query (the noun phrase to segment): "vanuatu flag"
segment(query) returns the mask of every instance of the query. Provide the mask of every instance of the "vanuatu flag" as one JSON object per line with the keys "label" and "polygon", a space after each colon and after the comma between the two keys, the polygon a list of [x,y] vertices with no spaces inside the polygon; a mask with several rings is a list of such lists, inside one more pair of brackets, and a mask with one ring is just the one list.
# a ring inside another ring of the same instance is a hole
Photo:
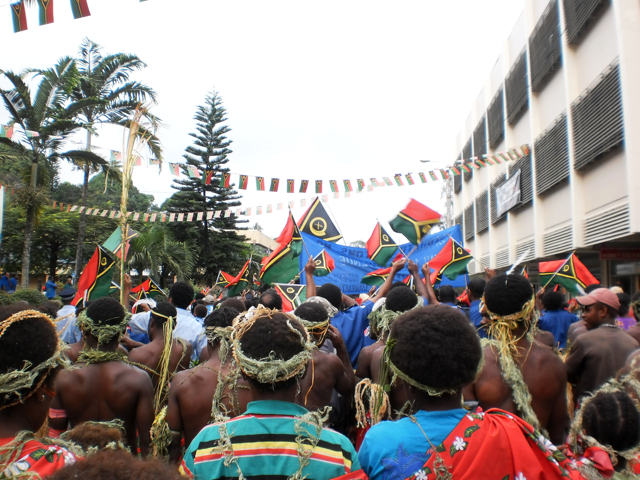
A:
{"label": "vanuatu flag", "polygon": [[525,277],[525,278],[529,279],[528,268],[526,264],[525,265],[524,264],[520,273],[520,275]]}
{"label": "vanuatu flag", "polygon": [[87,0],[71,0],[71,4],[74,18],[75,19],[86,17],[91,15],[88,7]]}
{"label": "vanuatu flag", "polygon": [[277,192],[279,187],[279,181],[281,181],[277,178],[272,178],[270,186],[270,192]]}
{"label": "vanuatu flag", "polygon": [[236,277],[232,279],[226,287],[224,287],[228,289],[228,296],[231,297],[241,294],[243,290],[249,287],[251,279],[249,270],[250,260],[248,260],[242,268],[240,272]]}
{"label": "vanuatu flag", "polygon": [[[220,187],[226,188],[230,188],[230,180],[231,176],[229,172],[224,172],[220,178]],[[205,172],[204,182],[206,185],[210,185],[213,174],[213,169],[206,169]]]}
{"label": "vanuatu flag", "polygon": [[390,222],[391,227],[395,232],[402,233],[413,245],[418,245],[424,236],[429,232],[432,224],[439,222],[441,215],[428,207],[412,199],[405,209],[400,212],[397,217]]}
{"label": "vanuatu flag", "polygon": [[138,300],[146,297],[154,298],[160,295],[165,295],[165,293],[151,278],[149,278],[138,286],[131,289],[131,294],[138,294]]}
{"label": "vanuatu flag", "polygon": [[362,283],[369,285],[381,286],[385,281],[389,275],[391,271],[391,267],[387,267],[389,268],[380,269],[367,273],[361,280]]}
{"label": "vanuatu flag", "polygon": [[108,295],[110,290],[112,279],[112,268],[115,264],[115,260],[102,246],[98,246],[82,273],[79,280],[77,293],[71,305],[77,306],[85,306],[88,301],[94,300]]}
{"label": "vanuatu flag", "polygon": [[342,236],[329,216],[319,198],[316,197],[307,211],[303,215],[300,220],[300,231],[309,234],[326,241],[337,242]]}
{"label": "vanuatu flag", "polygon": [[289,212],[289,217],[284,229],[276,240],[280,245],[289,244],[294,258],[300,255],[303,245],[301,234],[291,212]]}
{"label": "vanuatu flag", "polygon": [[315,264],[316,268],[313,274],[315,276],[325,276],[331,273],[335,268],[335,263],[333,259],[326,251],[327,250],[322,250],[314,259]]}
{"label": "vanuatu flag", "polygon": [[260,275],[262,279],[266,284],[273,285],[276,283],[287,283],[296,277],[299,272],[299,262],[291,247],[291,242],[287,243],[281,244],[268,256],[263,259]]}
{"label": "vanuatu flag", "polygon": [[53,8],[53,0],[38,0],[39,12],[39,21],[40,25],[45,25],[54,23]]}
{"label": "vanuatu flag", "polygon": [[539,274],[540,284],[545,288],[548,286],[561,285],[574,295],[584,294],[584,288],[590,285],[600,283],[579,260],[573,252],[567,260],[559,260],[539,263]]}
{"label": "vanuatu flag", "polygon": [[20,1],[10,5],[12,13],[13,24],[14,28],[14,34],[28,29],[25,7],[24,1]]}
{"label": "vanuatu flag", "polygon": [[290,312],[294,310],[306,300],[306,286],[298,284],[273,284],[274,288],[281,297],[283,301],[283,305],[282,310],[285,312]]}
{"label": "vanuatu flag", "polygon": [[218,285],[222,287],[226,287],[234,278],[233,276],[225,272],[220,270],[215,285]]}
{"label": "vanuatu flag", "polygon": [[450,238],[442,249],[429,263],[430,268],[434,270],[431,274],[431,281],[432,285],[441,281],[443,275],[454,281],[461,273],[467,273],[466,266],[473,258],[469,251],[465,250],[461,245],[451,238]]}
{"label": "vanuatu flag", "polygon": [[[103,245],[104,248],[115,254],[117,258],[121,258],[122,252],[122,233],[121,226],[118,226],[116,229],[105,242]],[[138,232],[137,232],[132,229],[127,225],[126,228],[126,239],[125,256],[125,260],[128,253],[129,245],[130,240],[139,236]]]}
{"label": "vanuatu flag", "polygon": [[369,258],[378,264],[382,266],[386,265],[393,256],[396,251],[398,246],[378,222],[369,240],[367,241],[366,246]]}
{"label": "vanuatu flag", "polygon": [[247,189],[248,179],[248,175],[240,175],[239,180],[239,188],[243,190],[245,190]]}

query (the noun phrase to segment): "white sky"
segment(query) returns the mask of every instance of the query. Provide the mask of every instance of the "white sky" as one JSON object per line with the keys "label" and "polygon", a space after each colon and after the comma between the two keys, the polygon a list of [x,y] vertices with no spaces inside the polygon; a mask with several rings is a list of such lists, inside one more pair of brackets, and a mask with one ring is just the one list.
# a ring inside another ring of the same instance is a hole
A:
{"label": "white sky", "polygon": [[[418,163],[421,158],[449,162],[455,158],[454,141],[523,6],[523,0],[379,1],[289,1],[147,0],[88,0],[92,16],[74,21],[68,0],[56,0],[54,25],[39,27],[35,7],[28,12],[29,31],[13,34],[9,7],[0,7],[0,69],[19,71],[26,67],[47,68],[62,56],[75,54],[84,36],[103,46],[103,53],[127,52],[137,54],[149,67],[134,77],[157,90],[159,101],[154,111],[165,123],[159,135],[164,147],[166,161],[179,162],[194,130],[193,116],[196,108],[213,88],[220,93],[227,109],[233,153],[228,164],[232,172],[264,176],[281,178],[280,193],[256,192],[252,177],[243,199],[243,207],[273,204],[275,213],[249,217],[249,226],[258,221],[268,235],[277,236],[286,222],[286,211],[275,212],[275,203],[296,200],[295,217],[303,215],[298,200],[312,195],[286,194],[286,179],[337,179],[342,190],[342,179],[378,177],[422,171],[438,166]],[[378,217],[385,226],[413,197],[444,214],[440,191],[443,182],[419,183],[411,187],[387,187],[337,200],[330,199],[328,206],[347,242],[368,239]],[[158,204],[171,195],[171,176],[166,166],[160,175],[156,168],[137,168],[133,182],[142,192],[152,194]],[[107,149],[122,150],[122,129],[106,129],[94,143]],[[62,179],[81,183],[81,174],[64,165]],[[6,121],[8,115],[0,109],[0,121]]]}

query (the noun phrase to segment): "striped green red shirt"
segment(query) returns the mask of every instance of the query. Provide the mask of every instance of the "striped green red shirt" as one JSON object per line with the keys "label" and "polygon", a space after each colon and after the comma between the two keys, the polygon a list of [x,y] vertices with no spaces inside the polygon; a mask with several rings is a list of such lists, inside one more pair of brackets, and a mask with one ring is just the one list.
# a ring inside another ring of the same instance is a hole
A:
{"label": "striped green red shirt", "polygon": [[[295,426],[296,417],[300,417],[309,412],[304,408],[296,404],[280,401],[256,401],[248,404],[245,414],[225,422],[207,426],[200,431],[186,451],[180,469],[182,474],[191,478],[204,479],[239,478],[238,466],[246,479],[285,480],[295,473],[300,466],[297,449]],[[301,472],[309,480],[328,480],[360,469],[357,455],[352,445],[346,437],[332,430],[324,428],[321,433],[320,439],[313,451],[309,463]],[[228,459],[231,452],[226,451],[220,440],[220,428],[222,424],[226,426],[231,443],[234,457],[237,461],[225,466],[224,461]],[[315,434],[315,428],[307,424],[306,430]]]}

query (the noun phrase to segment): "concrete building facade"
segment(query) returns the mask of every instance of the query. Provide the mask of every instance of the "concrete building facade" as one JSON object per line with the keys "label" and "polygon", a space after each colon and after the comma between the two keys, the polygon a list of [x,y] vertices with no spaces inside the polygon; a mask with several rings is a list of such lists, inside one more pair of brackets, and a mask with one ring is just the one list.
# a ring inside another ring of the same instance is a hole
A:
{"label": "concrete building facade", "polygon": [[[538,261],[566,258],[574,249],[582,262],[606,286],[618,284],[631,294],[640,289],[640,174],[640,2],[632,0],[525,0],[525,7],[474,104],[455,141],[456,159],[479,157],[528,144],[532,152],[520,160],[487,167],[454,178],[454,221],[462,226],[466,245],[480,261],[469,264],[470,273],[480,272],[482,267],[505,269],[528,249],[527,263],[535,283]],[[519,170],[521,175],[521,198],[520,203],[498,218],[496,206],[496,189]]]}

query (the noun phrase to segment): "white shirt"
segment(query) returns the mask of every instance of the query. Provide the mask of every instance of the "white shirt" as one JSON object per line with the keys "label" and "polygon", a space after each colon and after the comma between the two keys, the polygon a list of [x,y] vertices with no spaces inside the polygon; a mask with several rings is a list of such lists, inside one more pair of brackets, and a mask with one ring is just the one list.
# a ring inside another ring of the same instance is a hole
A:
{"label": "white shirt", "polygon": [[[191,360],[197,360],[201,352],[207,346],[207,338],[204,334],[204,329],[191,313],[186,310],[176,307],[177,313],[176,327],[174,331],[174,338],[181,338],[191,344],[193,349]],[[150,311],[137,314],[133,314],[129,322],[129,325],[133,333],[140,334],[148,334],[148,329],[150,318]]]}
{"label": "white shirt", "polygon": [[81,332],[76,323],[76,307],[72,305],[66,305],[57,312],[56,323],[56,327],[61,340],[68,344],[72,344],[81,340],[82,336]]}

